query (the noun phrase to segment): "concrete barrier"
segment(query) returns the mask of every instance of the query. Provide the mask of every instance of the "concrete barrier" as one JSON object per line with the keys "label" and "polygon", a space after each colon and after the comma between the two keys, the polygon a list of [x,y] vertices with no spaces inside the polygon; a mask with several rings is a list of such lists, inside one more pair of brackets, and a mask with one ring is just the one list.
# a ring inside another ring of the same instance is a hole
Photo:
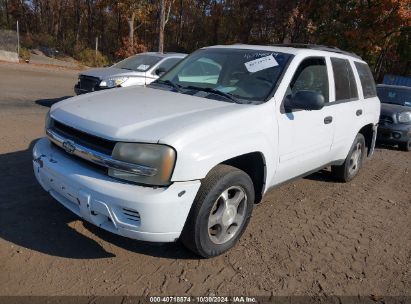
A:
{"label": "concrete barrier", "polygon": [[17,63],[19,62],[19,60],[17,52],[12,52],[1,50],[0,51],[0,61],[14,62]]}

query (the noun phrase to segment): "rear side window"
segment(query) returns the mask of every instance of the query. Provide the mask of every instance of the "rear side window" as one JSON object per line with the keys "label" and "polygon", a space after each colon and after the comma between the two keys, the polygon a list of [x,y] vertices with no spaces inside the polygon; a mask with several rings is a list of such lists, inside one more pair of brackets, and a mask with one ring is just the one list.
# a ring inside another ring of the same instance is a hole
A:
{"label": "rear side window", "polygon": [[374,97],[377,95],[375,83],[373,76],[367,64],[362,63],[358,62],[354,62],[359,75],[360,80],[363,90],[364,98],[367,98]]}
{"label": "rear side window", "polygon": [[336,58],[331,58],[331,61],[333,69],[335,88],[336,101],[341,101],[346,100],[344,101],[354,100],[358,99],[358,94],[357,87],[352,69],[348,60],[344,59]]}

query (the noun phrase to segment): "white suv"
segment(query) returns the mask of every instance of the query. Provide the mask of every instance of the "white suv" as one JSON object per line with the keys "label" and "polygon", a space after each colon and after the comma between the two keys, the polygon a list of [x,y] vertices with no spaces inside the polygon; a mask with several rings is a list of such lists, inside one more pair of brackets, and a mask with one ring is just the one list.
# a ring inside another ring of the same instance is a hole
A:
{"label": "white suv", "polygon": [[337,179],[344,182],[351,181],[358,173],[365,156],[373,153],[380,108],[372,75],[366,63],[355,55],[337,49],[311,45],[265,46],[232,45],[202,48],[187,57],[159,79],[147,87],[132,87],[93,93],[68,99],[53,105],[46,121],[46,137],[37,142],[33,151],[35,175],[42,187],[63,205],[84,219],[108,231],[134,239],[157,242],[172,242],[179,239],[191,250],[204,257],[216,256],[233,247],[244,231],[250,219],[253,208],[271,187],[329,166]]}

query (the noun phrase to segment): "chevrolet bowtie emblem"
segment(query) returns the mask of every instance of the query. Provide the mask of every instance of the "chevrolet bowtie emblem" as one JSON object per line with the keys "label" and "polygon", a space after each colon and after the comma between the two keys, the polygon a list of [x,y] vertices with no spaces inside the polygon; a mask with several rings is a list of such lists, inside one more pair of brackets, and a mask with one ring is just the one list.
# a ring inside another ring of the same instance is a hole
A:
{"label": "chevrolet bowtie emblem", "polygon": [[67,141],[64,141],[62,145],[64,150],[68,153],[71,154],[73,154],[75,152],[76,148],[74,142],[69,140],[65,140]]}

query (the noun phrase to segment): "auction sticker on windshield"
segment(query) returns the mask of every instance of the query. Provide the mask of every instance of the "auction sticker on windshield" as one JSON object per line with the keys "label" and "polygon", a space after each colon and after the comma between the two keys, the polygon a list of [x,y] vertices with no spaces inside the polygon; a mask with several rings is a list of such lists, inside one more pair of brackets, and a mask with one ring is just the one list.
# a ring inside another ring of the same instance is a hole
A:
{"label": "auction sticker on windshield", "polygon": [[247,70],[252,73],[256,72],[273,67],[280,65],[278,63],[272,55],[268,56],[263,57],[247,62],[244,63],[244,64]]}
{"label": "auction sticker on windshield", "polygon": [[151,66],[142,64],[138,66],[137,69],[138,70],[142,70],[142,71],[146,70]]}

